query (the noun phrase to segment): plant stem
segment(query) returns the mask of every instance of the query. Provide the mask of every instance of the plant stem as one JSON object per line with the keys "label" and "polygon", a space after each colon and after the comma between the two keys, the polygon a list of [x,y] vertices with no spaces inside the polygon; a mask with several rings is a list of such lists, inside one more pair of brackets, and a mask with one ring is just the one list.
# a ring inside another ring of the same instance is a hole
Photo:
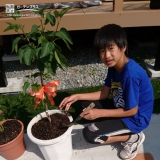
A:
{"label": "plant stem", "polygon": [[45,103],[45,112],[50,123],[51,123],[51,119],[49,114],[48,113],[48,106],[46,102]]}
{"label": "plant stem", "polygon": [[61,19],[60,20],[59,19],[56,27],[56,31],[55,34],[57,32],[59,25]]}
{"label": "plant stem", "polygon": [[[45,99],[43,102],[44,102],[43,105],[44,106],[46,115],[50,123],[51,123],[51,119],[50,116],[47,111],[48,111],[48,106],[46,100],[46,95],[44,93]],[[40,75],[41,83],[42,87],[44,85],[43,81],[43,77],[44,76]]]}
{"label": "plant stem", "polygon": [[43,23],[42,18],[40,18],[40,20],[40,21],[42,29],[42,34],[44,35],[45,26],[44,28]]}
{"label": "plant stem", "polygon": [[40,75],[41,85],[43,86],[44,85],[43,81],[43,77],[44,76]]}
{"label": "plant stem", "polygon": [[58,30],[59,24],[61,19],[57,19],[58,22],[57,23],[55,32],[53,36],[53,41],[54,39],[54,38],[56,34],[56,33]]}
{"label": "plant stem", "polygon": [[23,33],[23,34],[28,42],[30,43],[30,39],[26,36],[25,30],[24,32],[23,28],[22,26],[21,30]]}

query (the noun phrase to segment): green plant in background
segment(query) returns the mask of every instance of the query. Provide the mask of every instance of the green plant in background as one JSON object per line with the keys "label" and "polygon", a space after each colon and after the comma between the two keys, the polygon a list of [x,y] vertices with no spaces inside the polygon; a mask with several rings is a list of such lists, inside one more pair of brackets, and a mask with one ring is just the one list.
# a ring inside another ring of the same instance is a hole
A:
{"label": "green plant in background", "polygon": [[[2,124],[0,124],[0,132],[3,132],[4,130],[4,128]],[[0,116],[3,116],[4,114],[2,110],[0,110]]]}
{"label": "green plant in background", "polygon": [[[55,10],[52,14],[51,12],[44,13],[45,8],[41,8],[43,9],[33,11],[39,16],[39,25],[33,24],[29,33],[25,33],[24,25],[15,23],[6,22],[9,26],[3,31],[5,32],[9,30],[14,30],[19,36],[14,39],[12,46],[12,52],[15,51],[18,53],[20,59],[20,63],[24,63],[28,66],[36,65],[39,71],[33,74],[26,76],[31,79],[32,79],[32,83],[28,82],[25,82],[23,88],[23,92],[25,95],[29,86],[31,86],[30,95],[34,96],[36,104],[35,109],[41,101],[44,107],[45,105],[45,110],[48,118],[50,118],[47,112],[48,108],[46,100],[47,101],[48,99],[51,103],[51,105],[54,105],[54,102],[52,98],[56,96],[55,92],[59,84],[59,80],[53,81],[47,84],[44,84],[44,79],[47,79],[51,77],[51,75],[55,75],[58,67],[62,68],[68,66],[67,61],[65,57],[62,53],[62,49],[60,45],[58,45],[59,40],[62,40],[64,42],[68,49],[71,49],[70,46],[72,44],[72,40],[68,32],[65,28],[58,28],[62,17],[70,8],[66,8],[59,11]],[[33,79],[40,76],[40,84],[34,82]],[[18,45],[21,40],[26,43],[19,48]],[[47,25],[51,25],[53,29],[49,30],[46,29]],[[20,16],[11,16],[16,20]],[[16,15],[20,14],[16,10]]]}

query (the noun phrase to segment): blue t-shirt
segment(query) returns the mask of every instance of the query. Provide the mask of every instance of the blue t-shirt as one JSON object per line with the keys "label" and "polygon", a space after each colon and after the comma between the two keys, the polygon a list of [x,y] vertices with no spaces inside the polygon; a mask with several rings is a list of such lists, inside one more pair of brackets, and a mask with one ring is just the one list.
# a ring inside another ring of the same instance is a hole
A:
{"label": "blue t-shirt", "polygon": [[154,99],[153,90],[152,85],[145,70],[133,60],[128,58],[129,59],[128,64],[127,62],[120,73],[118,73],[114,67],[109,68],[107,76],[105,80],[105,85],[111,88],[111,93],[113,98],[114,104],[116,108],[120,108],[131,109],[137,106],[138,106],[138,110],[136,114],[136,115],[129,117],[121,118],[122,120],[133,133],[138,133],[145,129],[149,124],[152,115]]}

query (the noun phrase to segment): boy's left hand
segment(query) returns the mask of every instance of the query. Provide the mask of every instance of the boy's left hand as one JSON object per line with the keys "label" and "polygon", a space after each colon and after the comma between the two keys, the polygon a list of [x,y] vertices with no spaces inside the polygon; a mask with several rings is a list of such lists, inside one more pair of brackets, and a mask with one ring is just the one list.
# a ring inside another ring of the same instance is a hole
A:
{"label": "boy's left hand", "polygon": [[94,109],[85,110],[79,115],[85,119],[89,120],[93,120],[99,118],[100,116],[99,112],[100,110],[101,109],[92,108]]}

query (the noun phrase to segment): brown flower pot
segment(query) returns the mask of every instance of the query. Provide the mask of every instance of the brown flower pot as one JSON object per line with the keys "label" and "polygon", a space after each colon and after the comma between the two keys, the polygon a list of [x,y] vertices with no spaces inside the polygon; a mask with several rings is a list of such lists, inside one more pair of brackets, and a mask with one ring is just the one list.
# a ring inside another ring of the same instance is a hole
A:
{"label": "brown flower pot", "polygon": [[[17,120],[21,125],[22,126],[21,129],[22,127],[21,131],[17,137],[11,141],[3,145],[0,145],[0,151],[1,157],[2,155],[5,159],[10,160],[14,160],[21,156],[25,151],[26,147],[25,148],[24,137],[24,126],[22,122],[18,120]],[[6,121],[8,120],[5,120],[0,123],[2,124]]]}

